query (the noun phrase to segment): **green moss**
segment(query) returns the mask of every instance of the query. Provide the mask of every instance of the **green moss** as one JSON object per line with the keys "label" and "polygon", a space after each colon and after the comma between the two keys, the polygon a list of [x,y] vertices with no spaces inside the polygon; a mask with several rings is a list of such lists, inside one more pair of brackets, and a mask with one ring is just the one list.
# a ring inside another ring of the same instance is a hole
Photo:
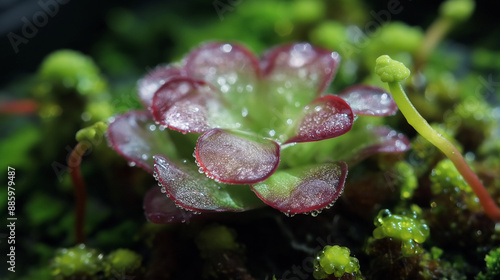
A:
{"label": "green moss", "polygon": [[423,253],[415,243],[423,243],[429,237],[429,229],[424,220],[419,220],[417,212],[420,210],[414,206],[412,213],[399,215],[394,215],[387,209],[381,210],[376,217],[374,224],[378,227],[373,232],[373,238],[380,239],[387,237],[394,238],[402,242],[401,248],[403,256],[410,256],[416,254]]}
{"label": "green moss", "polygon": [[78,92],[84,95],[96,95],[105,91],[107,86],[105,81],[101,78],[99,69],[91,58],[76,51],[70,50],[60,50],[54,52],[45,58],[38,72],[39,77],[42,81],[50,83],[45,94],[51,94],[54,92],[50,89],[59,88],[74,89]]}
{"label": "green moss", "polygon": [[349,274],[355,277],[350,279],[361,279],[360,267],[358,259],[350,256],[350,249],[336,245],[334,246],[325,246],[323,250],[319,253],[315,261],[315,269],[313,275],[315,279],[324,279],[328,278],[332,274],[336,277],[341,277],[347,274]]}
{"label": "green moss", "polygon": [[481,272],[477,275],[475,279],[478,280],[488,280],[499,279],[500,277],[500,248],[497,248],[492,250],[487,254],[485,258],[486,264],[486,270],[485,272]]}
{"label": "green moss", "polygon": [[61,249],[58,251],[52,263],[52,273],[56,279],[62,279],[68,276],[82,275],[91,276],[102,270],[102,262],[103,256],[101,253],[94,249],[87,248],[83,243],[74,247]]}
{"label": "green moss", "polygon": [[409,163],[404,161],[401,161],[395,164],[395,171],[397,175],[398,182],[400,186],[401,190],[400,191],[400,195],[401,199],[411,199],[415,190],[418,186],[418,180],[413,167]]}
{"label": "green moss", "polygon": [[142,257],[136,253],[130,250],[126,249],[117,249],[109,254],[106,258],[106,265],[105,272],[107,276],[109,276],[116,273],[116,272],[121,273],[128,273],[133,272],[140,268],[142,260]]}
{"label": "green moss", "polygon": [[236,250],[239,248],[239,244],[235,241],[236,235],[233,231],[226,227],[221,225],[211,225],[201,231],[196,239],[196,243],[198,247],[202,253],[208,252],[230,250]]}
{"label": "green moss", "polygon": [[[432,184],[432,192],[436,195],[444,194],[451,197],[457,201],[464,201],[467,208],[471,210],[481,211],[481,207],[478,199],[456,168],[449,158],[444,160],[440,161],[432,171],[430,177]],[[457,205],[463,205],[463,203],[457,203]]]}

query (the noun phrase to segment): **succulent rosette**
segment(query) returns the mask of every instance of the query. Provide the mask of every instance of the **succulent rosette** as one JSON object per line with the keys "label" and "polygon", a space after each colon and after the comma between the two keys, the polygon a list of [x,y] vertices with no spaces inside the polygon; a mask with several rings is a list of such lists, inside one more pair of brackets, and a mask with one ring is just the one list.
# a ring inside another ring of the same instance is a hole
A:
{"label": "succulent rosette", "polygon": [[[358,140],[338,159],[328,155],[339,154],[330,148],[343,146],[323,141],[343,135],[350,131],[358,115],[383,116],[394,114],[397,108],[390,94],[379,88],[368,86],[353,86],[336,95],[324,93],[334,76],[340,62],[338,53],[314,47],[307,43],[298,43],[276,47],[266,52],[261,59],[240,44],[206,43],[192,51],[179,63],[157,67],[138,82],[138,95],[147,110],[129,112],[114,117],[108,128],[107,135],[111,146],[131,163],[153,174],[161,186],[151,190],[146,196],[144,204],[147,218],[151,221],[161,223],[188,219],[194,214],[183,209],[198,212],[246,211],[266,204],[288,214],[315,212],[332,205],[342,192],[347,174],[347,161],[377,152],[402,152],[408,149],[408,140],[402,135],[386,127],[372,127],[358,130]],[[301,159],[294,154],[298,146],[315,144],[313,152],[307,147],[307,156]]]}

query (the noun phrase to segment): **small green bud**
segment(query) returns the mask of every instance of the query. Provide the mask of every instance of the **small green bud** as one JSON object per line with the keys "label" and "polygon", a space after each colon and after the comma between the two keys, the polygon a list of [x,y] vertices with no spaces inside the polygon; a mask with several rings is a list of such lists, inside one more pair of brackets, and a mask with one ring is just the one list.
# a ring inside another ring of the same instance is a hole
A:
{"label": "small green bud", "polygon": [[380,77],[383,82],[391,83],[392,82],[398,82],[408,78],[410,74],[410,70],[402,63],[398,61],[392,59],[387,55],[382,55],[376,59],[375,71]]}
{"label": "small green bud", "polygon": [[107,129],[107,125],[102,122],[98,122],[93,125],[82,129],[77,132],[76,135],[76,139],[78,142],[87,141],[92,142],[90,143],[95,143],[101,140],[103,137]]}
{"label": "small green bud", "polygon": [[449,0],[442,3],[440,7],[440,12],[443,17],[448,18],[452,20],[458,21],[462,21],[466,20],[470,17],[473,12],[475,8],[475,2],[472,0]]}
{"label": "small green bud", "polygon": [[141,256],[130,250],[126,249],[119,249],[110,253],[106,258],[108,265],[106,268],[106,273],[109,277],[114,272],[126,273],[127,272],[132,272],[136,270],[141,266],[142,258]]}
{"label": "small green bud", "polygon": [[333,274],[336,277],[341,277],[345,274],[354,274],[355,279],[361,278],[359,271],[360,267],[358,259],[350,256],[350,249],[336,245],[334,246],[325,246],[323,250],[319,253],[315,261],[315,270],[313,273],[314,278],[318,279],[322,279],[329,278],[329,276]]}
{"label": "small green bud", "polygon": [[429,235],[429,229],[425,221],[418,219],[418,213],[419,209],[412,209],[412,212],[404,215],[394,215],[387,209],[382,209],[377,216],[374,223],[377,227],[373,232],[373,236],[375,239],[379,239],[387,237],[394,238],[402,242],[402,252],[404,256],[408,256],[420,253],[420,251],[416,244],[425,242],[425,241]]}

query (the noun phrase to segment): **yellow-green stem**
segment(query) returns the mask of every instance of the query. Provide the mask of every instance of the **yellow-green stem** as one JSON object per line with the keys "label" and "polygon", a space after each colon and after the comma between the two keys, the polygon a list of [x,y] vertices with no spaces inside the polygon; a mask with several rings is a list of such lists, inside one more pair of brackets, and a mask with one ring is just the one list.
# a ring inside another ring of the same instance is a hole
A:
{"label": "yellow-green stem", "polygon": [[421,47],[416,55],[416,59],[414,72],[416,73],[420,72],[427,61],[430,55],[435,48],[439,43],[446,35],[453,26],[453,21],[448,18],[441,17],[434,21],[433,23],[428,29],[423,40]]}
{"label": "yellow-green stem", "polygon": [[436,132],[418,112],[408,98],[399,82],[390,82],[388,84],[393,97],[403,115],[404,115],[410,125],[420,134],[445,154],[450,159],[477,196],[485,212],[493,221],[498,222],[500,221],[500,210],[481,182],[477,175],[472,171],[456,147],[449,141],[440,134]]}

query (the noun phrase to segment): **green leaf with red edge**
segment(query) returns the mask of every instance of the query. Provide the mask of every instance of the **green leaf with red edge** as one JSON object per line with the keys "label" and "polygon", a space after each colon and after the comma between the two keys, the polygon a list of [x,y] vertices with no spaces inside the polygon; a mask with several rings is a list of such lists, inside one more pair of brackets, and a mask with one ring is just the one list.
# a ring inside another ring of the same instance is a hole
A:
{"label": "green leaf with red edge", "polygon": [[307,43],[296,43],[276,47],[267,52],[261,60],[264,78],[268,83],[268,92],[273,101],[272,106],[281,108],[300,109],[317,97],[325,90],[333,78],[340,62],[340,57],[338,53],[315,47]]}
{"label": "green leaf with red edge", "polygon": [[298,120],[294,135],[285,143],[300,142],[309,142],[327,139],[339,136],[349,131],[353,125],[354,119],[354,115],[349,105],[342,99],[333,95],[326,95],[316,99],[308,105],[304,107],[302,117]]}
{"label": "green leaf with red edge", "polygon": [[309,165],[283,170],[279,170],[266,180],[257,184],[252,185],[253,192],[267,204],[287,214],[293,215],[299,213],[307,213],[313,211],[319,211],[324,208],[332,206],[342,192],[347,174],[347,165],[343,162]]}
{"label": "green leaf with red edge", "polygon": [[113,149],[128,160],[130,164],[138,166],[153,174],[153,156],[156,154],[165,154],[173,158],[177,157],[177,151],[167,132],[163,130],[155,124],[149,112],[145,111],[130,111],[124,114],[115,116],[113,121],[109,125],[106,133],[109,144]]}
{"label": "green leaf with red edge", "polygon": [[138,94],[140,99],[145,107],[149,109],[152,104],[152,100],[155,93],[161,86],[171,79],[175,77],[180,77],[186,75],[185,71],[181,68],[175,66],[169,65],[162,65],[157,67],[141,79],[138,82]]}
{"label": "green leaf with red edge", "polygon": [[194,80],[186,77],[175,77],[160,87],[154,95],[151,108],[154,119],[158,122],[172,129],[185,133],[202,133],[211,128],[219,127],[226,128],[237,128],[242,125],[243,119],[237,115],[232,115],[227,108],[219,93],[215,88],[203,81]]}
{"label": "green leaf with red edge", "polygon": [[160,155],[155,155],[155,177],[164,191],[166,196],[173,200],[178,206],[188,210],[204,212],[214,212],[227,211],[238,212],[256,208],[263,205],[261,201],[255,196],[247,185],[238,186],[219,183],[198,172],[198,167],[192,163],[186,162],[174,163]]}
{"label": "green leaf with red edge", "polygon": [[395,114],[398,109],[397,105],[388,91],[378,87],[362,85],[357,85],[346,88],[338,96],[345,100],[349,104],[356,115],[381,116],[387,116]]}

